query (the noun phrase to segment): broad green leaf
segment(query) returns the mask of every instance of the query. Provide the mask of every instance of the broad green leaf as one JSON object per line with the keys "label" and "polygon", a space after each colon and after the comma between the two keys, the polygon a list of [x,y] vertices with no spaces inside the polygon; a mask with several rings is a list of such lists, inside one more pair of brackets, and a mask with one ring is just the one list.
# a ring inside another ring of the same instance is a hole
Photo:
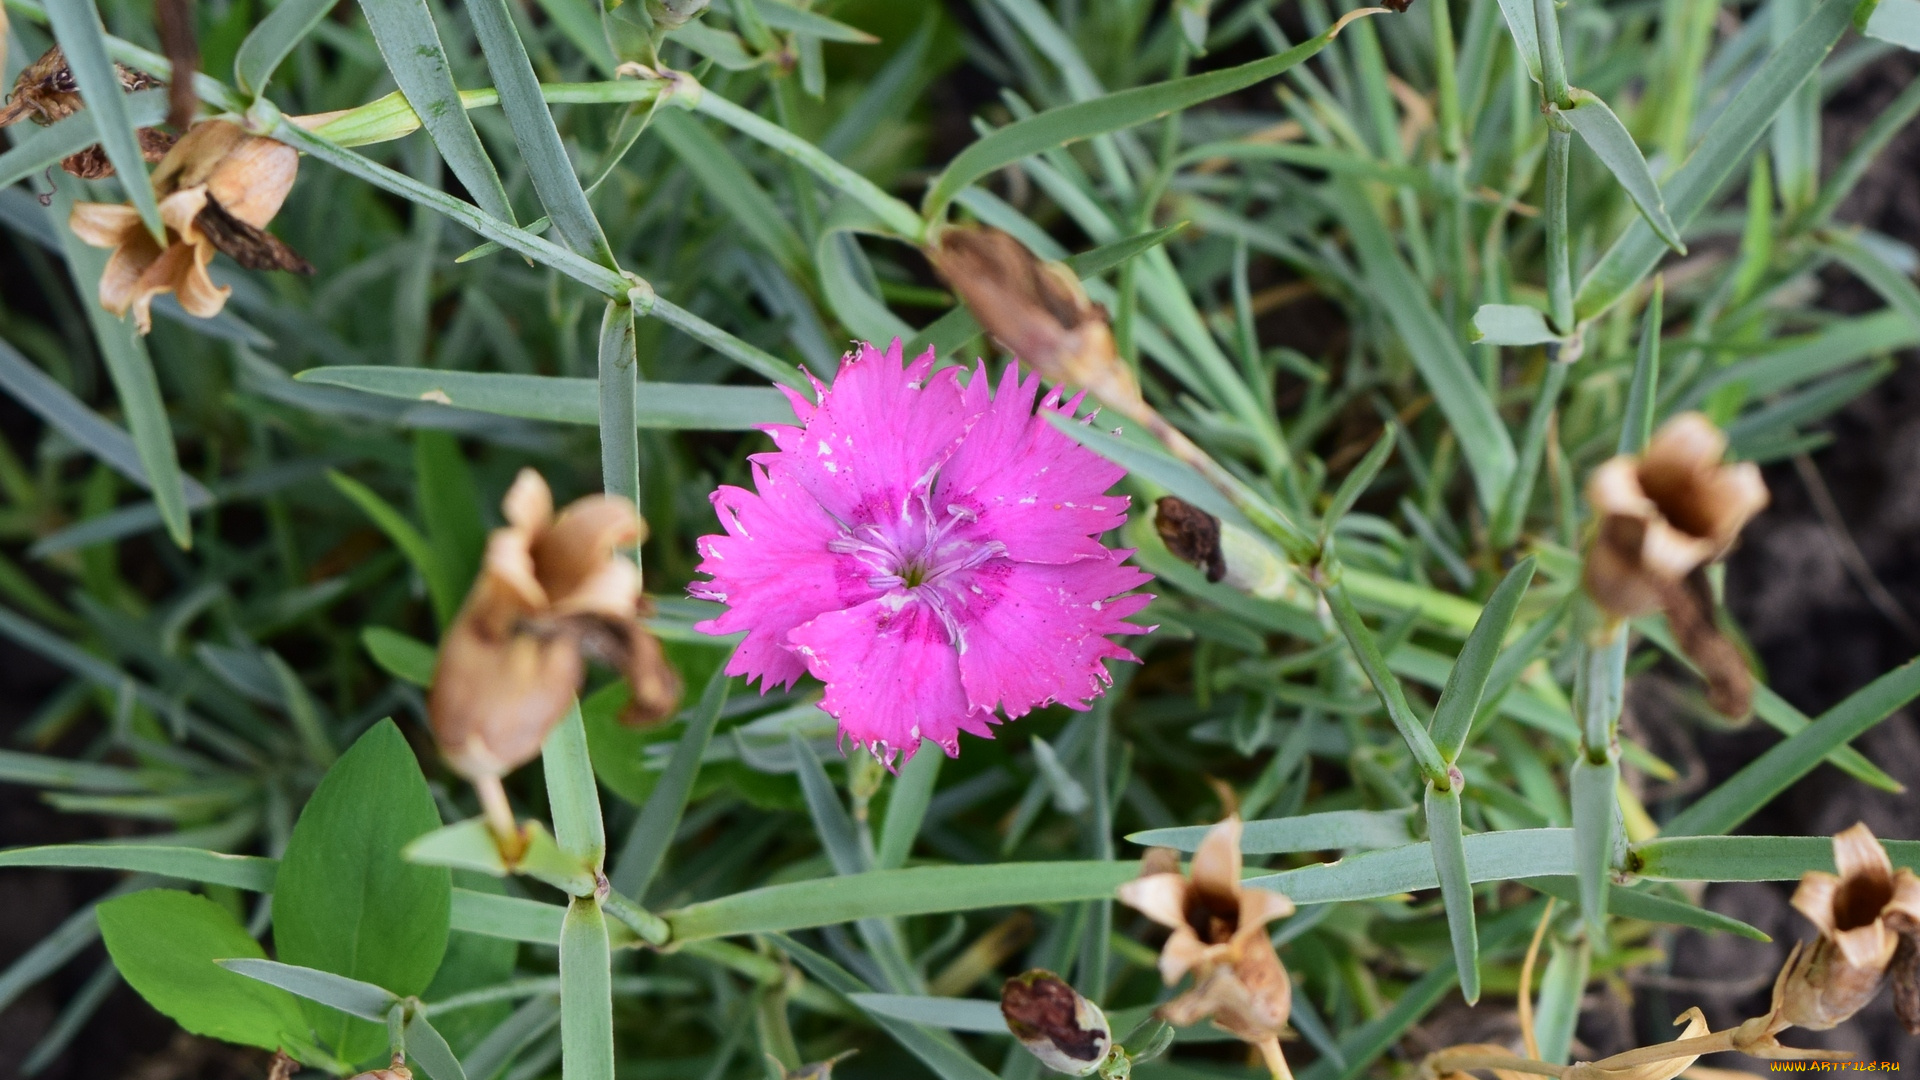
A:
{"label": "broad green leaf", "polygon": [[[83,109],[45,128],[13,126],[8,133],[13,142],[10,149],[0,154],[0,189],[7,188],[23,180],[52,168],[64,158],[99,142],[95,113]],[[130,122],[137,127],[148,127],[164,122],[167,109],[167,90],[157,89],[128,94],[125,99]]]}
{"label": "broad green leaf", "polygon": [[762,887],[681,908],[666,915],[677,941],[833,925],[865,918],[949,912],[1109,898],[1117,887],[1138,873],[1134,862],[1068,861],[960,866],[936,866],[874,871]]}
{"label": "broad green leaf", "polygon": [[287,992],[220,968],[214,961],[229,958],[264,958],[264,951],[225,909],[201,896],[157,888],[102,903],[96,911],[102,936],[114,963],[128,983],[153,1006],[192,1033],[268,1049],[286,1047],[297,1052],[308,1042],[308,1025],[298,1001]]}
{"label": "broad green leaf", "polygon": [[369,626],[362,629],[361,638],[362,646],[380,667],[391,675],[420,687],[431,686],[437,659],[435,647],[386,627]]}
{"label": "broad green leaf", "polygon": [[[1356,810],[1330,811],[1277,819],[1252,820],[1244,823],[1240,848],[1244,854],[1255,855],[1332,850],[1362,850],[1399,847],[1414,841],[1411,822],[1412,808],[1381,811]],[[1147,830],[1127,835],[1128,842],[1143,846],[1166,847],[1185,852],[1195,852],[1211,826],[1190,826]]]}
{"label": "broad green leaf", "polygon": [[1434,866],[1445,909],[1454,958],[1463,997],[1470,1005],[1477,1002],[1480,992],[1478,933],[1464,841],[1461,813],[1460,781],[1456,779],[1452,790],[1440,793],[1431,782],[1426,787],[1424,806]]}
{"label": "broad green leaf", "polygon": [[[1247,879],[1245,885],[1282,891],[1298,904],[1370,899],[1440,886],[1430,844],[1422,842],[1388,850],[1360,853],[1333,863],[1319,864]],[[1468,879],[1472,883],[1528,877],[1572,877],[1573,869],[1572,829],[1542,828],[1474,834],[1463,837]]]}
{"label": "broad green leaf", "polygon": [[[1673,224],[1683,231],[1709,204],[1730,174],[1744,162],[1776,114],[1806,80],[1810,78],[1850,25],[1857,0],[1822,0],[1816,9],[1739,89],[1720,112],[1684,164],[1663,184],[1661,192]],[[1576,315],[1584,322],[1609,308],[1651,271],[1667,247],[1644,218],[1635,220],[1582,280],[1576,299]]]}
{"label": "broad green leaf", "polygon": [[1485,688],[1517,611],[1534,576],[1535,560],[1529,556],[1514,567],[1490,596],[1479,619],[1455,661],[1442,694],[1435,706],[1430,727],[1441,756],[1450,762],[1458,758],[1483,699]]}
{"label": "broad green leaf", "polygon": [[1865,35],[1895,44],[1910,50],[1920,51],[1920,0],[1877,0],[1862,30]]}
{"label": "broad green leaf", "polygon": [[339,472],[328,471],[328,478],[336,488],[359,508],[396,546],[425,581],[438,623],[443,627],[452,621],[462,601],[464,589],[455,589],[446,574],[441,571],[435,551],[416,526],[391,504],[367,486]]}
{"label": "broad green leaf", "polygon": [[464,596],[478,574],[487,538],[478,492],[457,439],[447,432],[421,428],[413,433],[415,500],[424,534],[435,553],[436,570],[444,579],[440,587],[449,595]]}
{"label": "broad green leaf", "polygon": [[429,6],[422,0],[361,0],[360,5],[379,49],[397,85],[455,175],[485,213],[511,227],[515,222],[512,207],[496,170],[467,115],[451,73],[449,61]]}
{"label": "broad green leaf", "polygon": [[897,869],[904,866],[913,847],[935,789],[944,756],[930,740],[922,740],[919,752],[901,768],[892,783],[875,862],[878,869]]}
{"label": "broad green leaf", "polygon": [[1138,87],[1067,105],[1004,126],[969,146],[953,159],[931,186],[921,208],[929,221],[939,221],[954,198],[973,182],[1021,159],[1098,135],[1119,131],[1263,82],[1314,56],[1330,42],[1344,24],[1344,19],[1325,32],[1282,53],[1228,69]]}
{"label": "broad green leaf", "polygon": [[[45,9],[55,38],[64,53],[73,80],[98,133],[99,143],[114,168],[116,181],[127,194],[153,238],[164,245],[166,233],[120,78],[108,53],[105,29],[94,0],[48,0]],[[81,295],[90,295],[90,289],[81,288]]]}
{"label": "broad green leaf", "polygon": [[562,1068],[567,1080],[612,1080],[615,1074],[609,932],[598,902],[590,897],[575,897],[567,910],[560,940]]}
{"label": "broad green leaf", "polygon": [[247,35],[240,45],[234,60],[235,83],[242,93],[257,95],[263,93],[279,66],[337,5],[337,0],[282,0]]}
{"label": "broad green leaf", "polygon": [[[131,318],[115,318],[90,299],[82,304],[126,419],[143,474],[171,538],[181,548],[191,547],[191,532],[185,483],[178,461],[171,424],[145,342]],[[61,172],[56,181],[56,196],[52,208],[71,278],[80,297],[96,297],[99,283],[110,254],[85,244],[64,225],[79,184]],[[56,7],[83,6],[98,29],[91,0],[62,0]],[[119,176],[142,175],[139,165],[134,172],[120,171]],[[114,81],[116,101],[118,80]]]}
{"label": "broad green leaf", "polygon": [[797,273],[807,260],[802,240],[769,194],[724,144],[701,121],[679,109],[663,109],[654,116],[651,128],[697,180],[697,189],[727,214],[745,234],[792,273]]}
{"label": "broad green leaf", "polygon": [[1559,111],[1620,184],[1655,234],[1676,253],[1685,254],[1687,249],[1666,210],[1658,185],[1632,136],[1625,126],[1601,98],[1578,88],[1570,90],[1573,107]]}
{"label": "broad green leaf", "polygon": [[[1684,881],[1794,881],[1810,870],[1835,872],[1831,838],[1794,836],[1665,836],[1631,846],[1625,867],[1628,872],[1653,880]],[[1920,841],[1882,841],[1895,868],[1920,869]]]}
{"label": "broad green leaf", "polygon": [[[450,888],[447,870],[407,863],[400,854],[407,843],[439,826],[439,813],[408,742],[391,720],[383,720],[353,744],[321,781],[296,822],[279,869],[274,896],[274,940],[279,960],[373,983],[401,996],[419,994],[430,982],[446,950]],[[385,1046],[384,1029],[309,1007],[308,1014],[324,1042],[346,1061],[359,1061]]]}
{"label": "broad green leaf", "polygon": [[1333,192],[1331,201],[1348,228],[1375,301],[1393,325],[1440,410],[1459,441],[1483,507],[1492,511],[1505,491],[1516,466],[1515,447],[1488,394],[1457,342],[1454,333],[1435,311],[1427,290],[1404,259],[1394,238],[1361,191],[1340,187]]}
{"label": "broad green leaf", "polygon": [[1469,339],[1478,344],[1505,346],[1526,346],[1560,341],[1561,337],[1548,326],[1545,315],[1537,309],[1526,305],[1508,304],[1485,304],[1476,310],[1473,319],[1474,335]]}
{"label": "broad green leaf", "polygon": [[[420,996],[428,1002],[438,1003],[455,1000],[467,994],[490,991],[513,979],[518,951],[516,942],[478,934],[460,932],[449,935],[448,949],[431,985]],[[503,998],[443,1012],[428,1008],[435,1016],[434,1026],[456,1052],[467,1053],[501,1023],[513,1009],[511,1001]],[[465,889],[504,897],[505,883],[485,875],[456,871],[454,875],[456,895]]]}
{"label": "broad green leaf", "polygon": [[1670,820],[1661,831],[1667,836],[1714,835],[1730,831],[1820,764],[1825,756],[1853,740],[1920,695],[1920,662],[1910,661],[1885,674],[1825,712],[1806,728],[1780,742]]}
{"label": "broad green leaf", "polygon": [[579,705],[576,701],[542,744],[541,754],[555,836],[562,850],[584,864],[598,868],[604,859],[606,844],[605,830]]}
{"label": "broad green leaf", "polygon": [[[568,246],[580,254],[610,267],[616,264],[614,256],[590,205],[543,96],[541,87],[506,0],[469,0],[465,8],[483,51],[523,164],[549,217]],[[367,0],[368,6],[402,0]],[[472,129],[463,111],[456,109],[462,122]]]}
{"label": "broad green leaf", "polygon": [[[433,401],[482,412],[579,425],[598,425],[598,386],[594,379],[371,366],[342,366],[310,369],[295,376],[303,382],[342,387],[393,398]],[[793,423],[793,412],[786,398],[773,388],[641,382],[637,383],[636,425],[648,429],[691,430],[751,430],[768,423]]]}
{"label": "broad green leaf", "polygon": [[225,969],[362,1019],[382,1023],[393,1006],[400,1003],[400,998],[380,987],[324,971],[262,959],[239,958],[217,961]]}
{"label": "broad green leaf", "polygon": [[645,901],[647,890],[657,875],[688,803],[702,760],[732,684],[722,667],[711,674],[697,704],[688,712],[685,727],[664,770],[647,797],[642,813],[615,865],[612,880],[613,887],[622,894]]}
{"label": "broad green leaf", "polygon": [[139,872],[263,893],[273,891],[278,861],[254,856],[232,855],[196,848],[133,844],[76,844],[0,849],[0,867],[64,867]]}

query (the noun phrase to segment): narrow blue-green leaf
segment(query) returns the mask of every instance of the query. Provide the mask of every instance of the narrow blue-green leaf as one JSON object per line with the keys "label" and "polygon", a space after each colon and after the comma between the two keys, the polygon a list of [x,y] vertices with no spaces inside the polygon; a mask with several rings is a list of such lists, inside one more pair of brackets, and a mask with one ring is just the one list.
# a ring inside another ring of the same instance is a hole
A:
{"label": "narrow blue-green leaf", "polygon": [[802,240],[769,194],[720,139],[700,121],[680,109],[664,109],[655,114],[651,128],[696,179],[698,191],[727,213],[744,233],[792,273],[807,262]]}
{"label": "narrow blue-green leaf", "polygon": [[0,782],[101,793],[146,791],[153,786],[150,779],[135,771],[115,766],[34,753],[0,750]]}
{"label": "narrow blue-green leaf", "polygon": [[1491,513],[1504,493],[1517,464],[1515,447],[1485,388],[1462,351],[1451,328],[1436,313],[1425,285],[1417,278],[1378,214],[1360,190],[1339,186],[1330,199],[1347,226],[1374,299],[1394,327],[1444,417],[1458,439],[1483,506]]}
{"label": "narrow blue-green leaf", "polygon": [[[469,0],[466,8],[500,96],[501,106],[536,193],[562,238],[575,251],[612,268],[615,257],[591,207],[542,94],[542,88],[505,0]],[[401,0],[366,0],[370,4]]]}
{"label": "narrow blue-green leaf", "polygon": [[1565,1064],[1581,1010],[1581,1003],[1589,976],[1592,945],[1584,940],[1572,945],[1557,938],[1551,941],[1548,961],[1543,972],[1535,1024],[1535,1031],[1542,1059],[1555,1064]]}
{"label": "narrow blue-green leaf", "polygon": [[1383,431],[1367,454],[1350,470],[1330,499],[1323,513],[1322,542],[1332,534],[1338,523],[1368,489],[1394,451],[1396,442],[1392,431]]}
{"label": "narrow blue-green leaf", "polygon": [[1054,427],[1101,456],[1166,489],[1173,494],[1223,520],[1250,530],[1254,527],[1231,502],[1193,468],[1173,458],[1154,445],[1117,435],[1056,412],[1047,412],[1046,417]]}
{"label": "narrow blue-green leaf", "polygon": [[511,872],[490,829],[482,818],[471,818],[435,829],[413,839],[404,850],[404,857],[411,862],[478,872],[502,878]]}
{"label": "narrow blue-green leaf", "polygon": [[[52,427],[133,483],[151,491],[152,486],[133,438],[87,406],[57,381],[43,372],[5,341],[0,339],[0,388]],[[192,477],[181,477],[187,505],[196,509],[213,503],[213,493]]]}
{"label": "narrow blue-green leaf", "polygon": [[337,5],[337,0],[283,0],[246,36],[235,55],[234,72],[237,87],[245,94],[257,95],[264,91],[279,66]]}
{"label": "narrow blue-green leaf", "polygon": [[1104,899],[1138,872],[1137,862],[1064,861],[957,866],[932,866],[865,872],[762,887],[687,906],[666,915],[677,941],[833,925],[862,919]]}
{"label": "narrow blue-green leaf", "polygon": [[[994,1075],[966,1053],[950,1035],[876,1011],[867,1014],[885,1031],[930,1069],[941,1080],[994,1080]],[[815,980],[843,996],[868,993],[871,988],[831,960],[785,936],[776,935],[773,941],[786,952]]]}
{"label": "narrow blue-green leaf", "polygon": [[[17,125],[10,129],[9,136],[15,140],[10,149],[0,154],[0,188],[7,188],[22,180],[50,169],[66,157],[99,142],[95,114],[83,109],[45,128]],[[164,121],[167,109],[167,90],[157,89],[132,93],[125,98],[130,121],[137,127],[149,127]]]}
{"label": "narrow blue-green leaf", "polygon": [[1616,758],[1597,763],[1582,755],[1569,770],[1570,800],[1574,830],[1575,864],[1582,913],[1590,940],[1603,947],[1607,940],[1606,929],[1608,889],[1619,830],[1618,784],[1619,766]]}
{"label": "narrow blue-green leaf", "polygon": [[[570,424],[598,425],[599,395],[597,379],[557,377],[380,366],[339,366],[309,369],[294,376],[298,381],[347,388],[393,398],[430,401],[485,413]],[[635,423],[642,429],[685,430],[752,430],[769,423],[794,423],[792,408],[784,395],[769,387],[643,382],[636,382]]]}
{"label": "narrow blue-green leaf", "polygon": [[1561,337],[1548,326],[1545,315],[1536,308],[1517,304],[1484,304],[1476,310],[1473,319],[1474,334],[1470,339],[1473,343],[1503,346],[1525,346],[1560,341]]}
{"label": "narrow blue-green leaf", "polygon": [[[185,484],[167,411],[144,339],[131,318],[114,318],[93,300],[110,254],[85,244],[64,225],[79,183],[60,173],[53,210],[70,275],[79,295],[122,409],[149,488],[173,542],[183,549],[191,546],[191,532]],[[60,6],[82,5],[91,13],[91,0],[61,0]],[[121,171],[121,177],[145,174]],[[137,186],[151,193],[144,180]]]}
{"label": "narrow blue-green leaf", "polygon": [[600,332],[598,354],[598,406],[603,489],[609,495],[622,496],[637,506],[640,500],[639,455],[637,424],[637,357],[633,307],[618,299],[607,303]]}
{"label": "narrow blue-green leaf", "polygon": [[457,178],[485,213],[509,225],[516,223],[511,205],[499,176],[465,110],[453,78],[444,46],[426,0],[359,0],[380,53],[399,88]]}
{"label": "narrow blue-green leaf", "polygon": [[1676,816],[1662,830],[1666,836],[1713,835],[1730,831],[1819,765],[1823,758],[1873,727],[1920,694],[1920,662],[1910,661],[1883,675],[1822,714],[1810,726],[1780,742]]}
{"label": "narrow blue-green leaf", "polygon": [[1862,29],[1865,35],[1901,46],[1909,50],[1920,51],[1920,0],[1878,0]]}
{"label": "narrow blue-green leaf", "polygon": [[943,1029],[973,1033],[1005,1035],[1009,1033],[999,1002],[975,999],[870,993],[849,993],[848,998],[869,1013]]}
{"label": "narrow blue-green leaf", "polygon": [[606,847],[605,828],[579,704],[576,698],[563,718],[542,743],[541,753],[555,837],[563,851],[590,866],[598,867],[603,861]]}
{"label": "narrow blue-green leaf", "polygon": [[422,1068],[429,1080],[466,1080],[466,1075],[459,1060],[452,1051],[446,1040],[422,1011],[415,1011],[406,1025],[405,1032],[408,1056]]}
{"label": "narrow blue-green leaf", "polygon": [[1421,774],[1430,781],[1444,780],[1448,772],[1448,766],[1427,730],[1408,704],[1403,686],[1389,668],[1376,639],[1355,608],[1344,583],[1337,583],[1325,590],[1325,596],[1334,620],[1347,640],[1361,666],[1383,703],[1391,721],[1406,742]]}
{"label": "narrow blue-green leaf", "polygon": [[236,958],[216,961],[226,969],[360,1018],[376,1022],[384,1022],[388,1013],[401,999],[380,986],[317,969],[254,958]]}
{"label": "narrow blue-green leaf", "polygon": [[1485,688],[1512,622],[1534,576],[1535,558],[1528,557],[1515,566],[1493,592],[1453,665],[1431,720],[1432,737],[1442,757],[1451,762],[1457,759],[1466,742],[1473,721],[1483,699]]}
{"label": "narrow blue-green leaf", "polygon": [[275,859],[222,853],[195,848],[122,844],[75,844],[17,848],[0,850],[0,868],[21,867],[64,867],[139,872],[263,893],[272,891],[279,863]]}
{"label": "narrow blue-green leaf", "polygon": [[1560,112],[1620,184],[1655,234],[1675,252],[1685,255],[1686,247],[1668,214],[1657,183],[1631,134],[1602,99],[1586,91],[1575,88],[1571,90],[1573,106]]}
{"label": "narrow blue-green leaf", "polygon": [[590,897],[575,897],[568,908],[560,939],[562,1069],[566,1080],[613,1080],[615,1075],[612,1006],[611,952],[607,926],[598,902]]}
{"label": "narrow blue-green leaf", "polygon": [[[1832,839],[1822,836],[1664,836],[1633,845],[1628,856],[1626,870],[1652,880],[1687,881],[1794,881],[1810,870],[1835,872]],[[1920,841],[1892,841],[1880,840],[1896,868],[1920,869]]]}
{"label": "narrow blue-green leaf", "polygon": [[1467,858],[1464,846],[1458,773],[1452,789],[1442,793],[1432,784],[1427,785],[1424,804],[1433,862],[1446,913],[1456,967],[1459,972],[1462,995],[1469,1005],[1477,1002],[1480,992],[1478,937],[1472,887],[1469,880]]}
{"label": "narrow blue-green leaf", "polygon": [[[1737,91],[1708,128],[1699,144],[1661,189],[1671,219],[1678,229],[1684,229],[1706,208],[1733,170],[1741,166],[1772,120],[1800,86],[1811,77],[1850,24],[1857,0],[1823,0],[1813,13]],[[1651,271],[1667,248],[1646,219],[1636,219],[1583,279],[1576,298],[1576,315],[1584,322],[1609,308]]]}
{"label": "narrow blue-green leaf", "polygon": [[1812,334],[1789,339],[1783,348],[1734,362],[1699,380],[1681,399],[1680,408],[1698,407],[1716,388],[1743,382],[1750,399],[1763,398],[1824,376],[1868,357],[1920,344],[1920,333],[1903,311],[1887,310],[1835,322]]}
{"label": "narrow blue-green leaf", "polygon": [[1622,416],[1622,426],[1616,452],[1623,455],[1638,454],[1643,451],[1651,436],[1659,386],[1664,298],[1664,277],[1656,276],[1641,326],[1635,366]]}
{"label": "narrow blue-green leaf", "polygon": [[[54,37],[63,50],[74,81],[97,130],[99,141],[121,184],[153,238],[164,246],[165,229],[120,78],[108,53],[105,29],[93,0],[48,0],[45,7]],[[82,296],[90,295],[90,289],[81,289]]]}
{"label": "narrow blue-green leaf", "polygon": [[267,649],[263,661],[273,677],[278,691],[277,696],[308,760],[323,769],[333,764],[338,755],[316,703],[297,673],[276,652]]}
{"label": "narrow blue-green leaf", "polygon": [[1524,63],[1533,82],[1537,84],[1542,82],[1540,43],[1532,0],[1499,0],[1501,9],[1520,58]]}
{"label": "narrow blue-green leaf", "polygon": [[620,894],[642,900],[661,866],[682,817],[715,726],[728,696],[732,684],[723,667],[715,669],[696,704],[687,714],[685,728],[614,866],[612,886]]}
{"label": "narrow blue-green leaf", "polygon": [[783,384],[810,393],[810,385],[797,367],[756,347],[665,299],[656,297],[639,312],[658,319],[704,344],[746,368],[774,382]]}
{"label": "narrow blue-green leaf", "polygon": [[884,870],[903,868],[916,840],[934,791],[944,755],[931,740],[923,740],[916,755],[900,769],[893,782],[892,792],[888,802],[876,859],[876,868]]}
{"label": "narrow blue-green leaf", "polygon": [[[1772,941],[1770,936],[1745,922],[1683,901],[1616,884],[1610,884],[1607,905],[1608,912],[1623,918],[1689,927],[1710,932],[1728,932],[1756,941]],[[1571,904],[1579,902],[1579,884],[1577,879],[1560,877],[1522,879],[1522,884]]]}
{"label": "narrow blue-green leaf", "polygon": [[874,231],[882,224],[862,205],[844,195],[834,203],[821,227],[814,254],[814,267],[823,297],[834,316],[858,338],[876,343],[916,338],[913,327],[896,315],[877,294],[877,283],[854,234]]}
{"label": "narrow blue-green leaf", "polygon": [[451,928],[457,931],[516,941],[553,946],[560,942],[566,907],[528,899],[498,895],[460,888],[452,890]]}
{"label": "narrow blue-green leaf", "polygon": [[[1411,827],[1412,807],[1381,811],[1358,810],[1328,811],[1285,818],[1251,820],[1243,824],[1240,851],[1248,855],[1333,850],[1362,850],[1401,847],[1415,840]],[[1153,829],[1130,834],[1125,838],[1136,845],[1169,848],[1184,852],[1196,851],[1211,825]]]}
{"label": "narrow blue-green leaf", "polygon": [[[1890,264],[1869,245],[1852,236],[1836,235],[1829,238],[1827,245],[1837,259],[1911,322],[1916,330],[1920,330],[1920,291],[1910,275]],[[1909,0],[1919,7],[1920,0]]]}
{"label": "narrow blue-green leaf", "polygon": [[1021,159],[1094,136],[1122,130],[1263,82],[1284,72],[1318,53],[1337,34],[1338,26],[1277,55],[1227,69],[1124,90],[1050,110],[1009,124],[976,141],[955,157],[932,184],[921,206],[928,221],[940,220],[955,197],[973,182]]}
{"label": "narrow blue-green leaf", "polygon": [[436,663],[436,653],[433,647],[412,637],[384,627],[369,626],[362,629],[361,644],[378,665],[389,674],[420,687],[430,687]]}
{"label": "narrow blue-green leaf", "polygon": [[779,0],[757,0],[758,13],[769,28],[788,31],[826,41],[854,44],[877,44],[880,39],[855,27]]}
{"label": "narrow blue-green leaf", "polygon": [[798,777],[807,808],[817,834],[836,873],[843,875],[857,875],[871,869],[867,856],[861,849],[853,821],[812,749],[795,729],[789,729],[789,743],[798,762]]}
{"label": "narrow blue-green leaf", "polygon": [[[1430,843],[1423,842],[1392,849],[1362,853],[1344,859],[1246,879],[1244,885],[1282,891],[1300,905],[1376,898],[1440,887]],[[1463,837],[1468,879],[1472,883],[1540,876],[1571,877],[1574,873],[1571,829],[1541,828],[1474,834]]]}

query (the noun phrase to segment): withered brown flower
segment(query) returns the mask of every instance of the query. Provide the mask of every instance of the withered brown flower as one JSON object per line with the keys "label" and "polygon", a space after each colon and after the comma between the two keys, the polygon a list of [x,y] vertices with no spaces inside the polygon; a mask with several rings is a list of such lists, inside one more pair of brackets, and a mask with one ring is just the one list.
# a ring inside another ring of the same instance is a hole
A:
{"label": "withered brown flower", "polygon": [[1600,465],[1588,480],[1587,496],[1599,524],[1582,576],[1587,591],[1599,607],[1616,619],[1665,612],[1678,641],[1707,677],[1711,705],[1726,716],[1745,717],[1751,705],[1751,676],[1736,647],[1716,628],[1712,595],[1704,569],[1730,549],[1744,525],[1768,503],[1769,495],[1756,465],[1750,462],[1725,464],[1726,436],[1700,413],[1682,413],[1661,426],[1641,456],[1617,456]]}
{"label": "withered brown flower", "polygon": [[1783,971],[1775,1014],[1783,1024],[1815,1030],[1827,1030],[1850,1018],[1876,996],[1901,942],[1900,926],[1920,917],[1920,879],[1907,869],[1894,870],[1887,853],[1864,823],[1858,823],[1833,837],[1837,875],[1812,870],[1803,876],[1791,902],[1821,933],[1811,945],[1800,948]]}
{"label": "withered brown flower", "polygon": [[1240,1039],[1261,1048],[1276,1075],[1286,1075],[1277,1040],[1291,1013],[1291,985],[1265,928],[1270,921],[1292,914],[1295,905],[1279,892],[1241,886],[1240,820],[1236,813],[1210,829],[1192,859],[1190,878],[1180,875],[1172,852],[1157,848],[1143,861],[1142,876],[1119,887],[1119,899],[1173,931],[1162,948],[1158,968],[1168,986],[1193,972],[1194,987],[1161,1007],[1160,1016],[1177,1027],[1207,1019]]}
{"label": "withered brown flower", "polygon": [[[60,46],[55,46],[22,70],[0,111],[0,127],[6,127],[24,118],[46,126],[70,116],[84,107],[76,83]],[[114,169],[98,143],[62,159],[62,170],[84,179],[97,179],[113,175]],[[175,141],[172,135],[152,127],[138,129],[137,134],[143,155],[149,163],[159,161]],[[162,81],[147,73],[118,64],[114,65],[123,90],[129,93],[163,86]]]}
{"label": "withered brown flower", "polygon": [[1120,359],[1105,309],[1089,299],[1074,273],[1062,264],[1042,261],[1019,240],[1000,230],[983,226],[952,226],[940,229],[924,252],[940,274],[949,282],[988,334],[1023,364],[1050,382],[1083,387],[1106,405],[1133,419],[1142,419],[1145,407],[1131,369]]}
{"label": "withered brown flower", "polygon": [[1010,1031],[1046,1068],[1072,1075],[1088,1075],[1099,1070],[1114,1046],[1111,1031],[1103,1012],[1057,974],[1041,969],[1033,969],[1006,981],[1002,986],[1001,1011]]}
{"label": "withered brown flower", "polygon": [[264,229],[283,203],[295,179],[299,155],[291,146],[250,134],[234,123],[214,120],[196,125],[165,155],[151,177],[169,242],[164,248],[155,241],[130,204],[75,203],[68,224],[84,243],[113,250],[99,284],[99,303],[109,311],[122,316],[131,307],[142,334],[150,330],[152,298],[174,291],[186,312],[206,319],[221,311],[231,288],[215,286],[206,270],[217,248],[251,269],[282,269],[311,274],[308,263]]}

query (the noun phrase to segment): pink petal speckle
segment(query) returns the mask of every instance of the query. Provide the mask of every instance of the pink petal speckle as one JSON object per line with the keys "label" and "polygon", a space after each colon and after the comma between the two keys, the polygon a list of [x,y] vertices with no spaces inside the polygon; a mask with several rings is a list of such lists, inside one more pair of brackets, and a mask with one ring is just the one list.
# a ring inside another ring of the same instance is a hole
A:
{"label": "pink petal speckle", "polygon": [[715,635],[747,631],[726,670],[769,685],[793,683],[804,670],[827,684],[822,707],[837,719],[842,733],[888,762],[912,755],[925,737],[955,755],[960,731],[989,738],[999,710],[1012,719],[1049,703],[1084,709],[1111,681],[1104,662],[1136,659],[1108,636],[1145,632],[1126,620],[1151,598],[1131,591],[1151,580],[1097,538],[1123,523],[1129,500],[1106,492],[1124,473],[1053,428],[1043,414],[1072,409],[1052,395],[1037,404],[1039,381],[1010,368],[995,389],[982,366],[963,387],[958,367],[933,372],[931,351],[907,365],[898,340],[884,353],[866,344],[845,359],[831,387],[816,383],[818,405],[792,394],[798,425],[768,426],[778,450],[754,456],[754,491],[724,486],[712,498],[725,533],[700,540],[702,580],[689,591],[729,609],[698,628]]}

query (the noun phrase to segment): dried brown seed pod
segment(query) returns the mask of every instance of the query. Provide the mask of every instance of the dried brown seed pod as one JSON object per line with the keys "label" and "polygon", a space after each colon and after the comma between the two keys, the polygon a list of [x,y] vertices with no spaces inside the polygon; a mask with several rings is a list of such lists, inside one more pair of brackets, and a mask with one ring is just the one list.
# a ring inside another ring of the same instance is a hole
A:
{"label": "dried brown seed pod", "polygon": [[[56,45],[23,70],[17,78],[4,106],[0,108],[0,128],[27,117],[45,126],[66,118],[83,107],[78,87],[61,48]],[[133,92],[165,85],[161,80],[145,72],[115,64],[124,92]]]}
{"label": "dried brown seed pod", "polygon": [[1156,530],[1170,553],[1205,572],[1208,582],[1218,582],[1227,574],[1221,546],[1221,523],[1217,517],[1174,496],[1163,496],[1156,502],[1154,522]]}
{"label": "dried brown seed pod", "polygon": [[1033,969],[1006,981],[1002,986],[1001,1011],[1011,1033],[1047,1068],[1072,1075],[1089,1075],[1099,1070],[1113,1048],[1113,1037],[1103,1012],[1057,974],[1041,969]]}

